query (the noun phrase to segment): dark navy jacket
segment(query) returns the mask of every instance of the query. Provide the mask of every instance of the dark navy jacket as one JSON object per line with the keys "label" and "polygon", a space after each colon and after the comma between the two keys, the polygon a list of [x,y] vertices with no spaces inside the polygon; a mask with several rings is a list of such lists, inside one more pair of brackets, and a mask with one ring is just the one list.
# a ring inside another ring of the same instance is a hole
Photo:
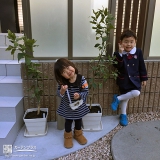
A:
{"label": "dark navy jacket", "polygon": [[114,55],[116,56],[115,61],[119,62],[118,63],[114,65],[118,70],[119,72],[117,79],[117,85],[123,90],[137,89],[140,90],[141,88],[141,82],[144,81],[148,80],[147,75],[147,73],[144,61],[143,56],[141,49],[137,48],[135,54],[131,55],[134,57],[130,59],[128,59],[126,54],[121,57],[118,52],[115,52]]}

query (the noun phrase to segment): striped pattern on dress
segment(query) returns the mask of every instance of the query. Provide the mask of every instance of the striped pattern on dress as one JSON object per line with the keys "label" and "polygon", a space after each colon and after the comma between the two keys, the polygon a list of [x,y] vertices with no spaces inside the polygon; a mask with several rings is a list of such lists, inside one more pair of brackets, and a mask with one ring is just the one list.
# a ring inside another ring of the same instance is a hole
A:
{"label": "striped pattern on dress", "polygon": [[[61,95],[60,94],[60,85],[58,85],[57,94],[60,98],[61,96],[61,102],[58,108],[57,113],[61,116],[67,119],[73,119],[71,120],[79,119],[86,115],[88,112],[89,114],[89,109],[86,105],[86,98],[88,94],[88,87],[87,82],[84,76],[80,76],[81,78],[80,86],[79,86],[75,83],[69,83],[68,86],[68,90],[70,95],[71,101],[72,103],[76,101],[75,99],[74,101],[74,93],[76,92],[80,94],[81,98],[82,100],[83,98],[83,104],[76,109],[74,110],[71,109],[69,105],[70,103],[68,98],[67,91],[63,96]],[[78,75],[77,77],[79,77]]]}

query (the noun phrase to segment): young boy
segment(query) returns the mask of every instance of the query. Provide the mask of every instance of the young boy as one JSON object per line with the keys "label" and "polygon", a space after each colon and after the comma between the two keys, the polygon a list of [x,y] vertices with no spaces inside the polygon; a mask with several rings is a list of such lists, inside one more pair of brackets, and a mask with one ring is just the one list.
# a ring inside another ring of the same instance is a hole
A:
{"label": "young boy", "polygon": [[136,35],[132,30],[128,29],[124,30],[120,38],[119,49],[120,50],[114,53],[115,57],[115,61],[118,63],[114,65],[118,70],[117,84],[119,88],[121,95],[114,94],[113,98],[113,102],[112,100],[111,107],[113,111],[117,110],[118,106],[119,105],[120,105],[121,111],[120,119],[120,123],[123,127],[128,125],[127,113],[126,112],[129,99],[136,97],[140,95],[141,85],[144,86],[146,85],[146,81],[148,80],[147,75],[147,73],[141,49],[137,48],[136,47],[137,36]]}

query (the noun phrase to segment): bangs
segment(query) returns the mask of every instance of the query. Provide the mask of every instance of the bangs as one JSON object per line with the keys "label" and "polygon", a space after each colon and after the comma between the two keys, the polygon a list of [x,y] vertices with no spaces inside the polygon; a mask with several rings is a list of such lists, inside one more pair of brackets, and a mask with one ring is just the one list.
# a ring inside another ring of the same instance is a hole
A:
{"label": "bangs", "polygon": [[72,65],[68,62],[70,61],[62,60],[64,61],[59,61],[59,63],[57,67],[57,69],[61,75],[63,73],[64,69],[68,67],[69,66],[70,66]]}

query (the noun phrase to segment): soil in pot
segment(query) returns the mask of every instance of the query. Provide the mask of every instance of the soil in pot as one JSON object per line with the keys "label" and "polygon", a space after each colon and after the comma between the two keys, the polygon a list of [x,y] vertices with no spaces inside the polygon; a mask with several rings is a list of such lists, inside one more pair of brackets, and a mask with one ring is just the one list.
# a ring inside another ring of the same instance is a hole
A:
{"label": "soil in pot", "polygon": [[88,106],[90,110],[90,112],[88,113],[101,113],[101,108],[98,106],[91,106],[91,109],[90,108],[90,106]]}
{"label": "soil in pot", "polygon": [[30,119],[39,118],[43,118],[43,115],[44,113],[46,118],[47,112],[43,111],[40,111],[39,115],[37,115],[37,111],[31,111],[33,112],[28,112],[25,117],[25,119]]}

